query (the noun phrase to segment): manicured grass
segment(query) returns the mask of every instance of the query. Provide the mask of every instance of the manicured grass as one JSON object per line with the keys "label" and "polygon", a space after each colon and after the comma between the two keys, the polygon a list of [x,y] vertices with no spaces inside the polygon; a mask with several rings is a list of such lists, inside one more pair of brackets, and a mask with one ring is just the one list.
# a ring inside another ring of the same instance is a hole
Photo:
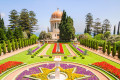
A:
{"label": "manicured grass", "polygon": [[70,53],[65,44],[62,44],[64,52],[64,54],[67,55],[65,56],[70,55]]}
{"label": "manicured grass", "polygon": [[46,55],[52,55],[52,52],[54,45],[55,44],[51,44],[50,48],[47,50]]}

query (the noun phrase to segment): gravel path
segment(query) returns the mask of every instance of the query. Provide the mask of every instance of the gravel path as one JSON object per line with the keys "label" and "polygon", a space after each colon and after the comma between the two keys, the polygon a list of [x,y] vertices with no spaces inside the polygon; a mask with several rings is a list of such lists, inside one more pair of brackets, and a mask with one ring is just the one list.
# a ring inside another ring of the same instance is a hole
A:
{"label": "gravel path", "polygon": [[30,48],[37,46],[39,44],[35,44],[33,45],[19,49],[14,51],[10,53],[6,53],[5,55],[1,55],[0,58],[0,60],[2,60],[12,56],[24,51],[29,49]]}
{"label": "gravel path", "polygon": [[100,52],[98,51],[100,50],[97,51],[89,48],[82,45],[77,45],[81,47],[94,53],[106,58],[119,64],[120,64],[120,60],[116,59],[115,59],[112,57],[106,55]]}
{"label": "gravel path", "polygon": [[67,48],[72,56],[77,56],[76,53],[73,52],[71,48],[70,48],[68,44],[65,44]]}
{"label": "gravel path", "polygon": [[[18,75],[25,70],[29,69],[29,68],[43,64],[52,63],[56,63],[53,61],[51,62],[44,62],[36,63],[29,65],[27,65],[12,72],[1,80],[15,80],[16,75]],[[61,62],[59,63],[71,64],[82,67],[92,72],[101,80],[109,80],[105,75],[100,72],[95,70],[96,69],[91,68],[91,67],[80,64],[71,62]]]}
{"label": "gravel path", "polygon": [[47,50],[50,48],[51,44],[48,44],[44,49],[38,56],[45,55],[46,55]]}

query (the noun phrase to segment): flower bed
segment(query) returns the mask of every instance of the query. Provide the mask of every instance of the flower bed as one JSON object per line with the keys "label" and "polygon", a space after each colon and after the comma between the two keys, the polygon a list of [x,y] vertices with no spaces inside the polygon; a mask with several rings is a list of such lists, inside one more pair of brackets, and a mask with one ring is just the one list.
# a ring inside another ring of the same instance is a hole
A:
{"label": "flower bed", "polygon": [[64,54],[63,47],[62,48],[62,43],[59,43],[60,51],[58,53],[56,49],[57,49],[57,42],[56,44],[55,42],[54,47],[52,51],[53,54]]}
{"label": "flower bed", "polygon": [[[39,49],[41,47],[38,47],[36,48],[31,52],[33,53]],[[43,45],[42,43],[41,48]]]}
{"label": "flower bed", "polygon": [[[39,67],[45,68],[52,69],[56,66],[55,65],[54,63],[50,64],[44,64],[30,68],[28,69],[30,70],[26,70],[21,73],[19,73],[21,74],[17,76],[16,79],[17,80],[31,80],[33,79],[26,78],[23,76],[29,75],[41,73]],[[71,64],[67,65],[69,64],[60,64],[60,67],[64,69],[67,69],[76,67],[76,69],[75,73],[83,75],[87,75],[91,77],[87,77],[86,79],[82,79],[83,80],[99,80],[96,75],[91,72],[92,71],[86,70],[86,69],[79,66],[76,66]],[[81,79],[77,79],[80,80],[81,80]],[[42,80],[44,80],[43,78]],[[71,80],[70,78],[69,80]],[[72,78],[72,80],[73,80],[73,79]]]}
{"label": "flower bed", "polygon": [[108,63],[104,61],[102,62],[98,62],[91,64],[97,66],[113,74],[120,79],[120,69],[119,69],[114,66],[113,66]]}
{"label": "flower bed", "polygon": [[77,46],[73,45],[79,52],[83,53],[85,52],[80,49],[75,47]]}
{"label": "flower bed", "polygon": [[22,62],[13,61],[9,61],[0,65],[0,74],[9,69],[22,64],[24,63]]}

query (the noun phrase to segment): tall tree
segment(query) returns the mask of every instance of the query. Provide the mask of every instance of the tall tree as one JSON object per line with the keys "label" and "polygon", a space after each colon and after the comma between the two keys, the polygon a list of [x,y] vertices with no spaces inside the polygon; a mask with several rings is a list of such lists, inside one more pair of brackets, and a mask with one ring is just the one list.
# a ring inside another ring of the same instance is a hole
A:
{"label": "tall tree", "polygon": [[8,39],[8,44],[7,49],[10,54],[11,51],[11,44],[9,40]]}
{"label": "tall tree", "polygon": [[86,16],[86,24],[87,34],[88,32],[91,36],[91,32],[92,30],[91,29],[93,21],[93,17],[91,13],[88,13]]}
{"label": "tall tree", "polygon": [[108,56],[111,52],[111,45],[110,41],[108,43],[107,52]]}
{"label": "tall tree", "polygon": [[11,19],[9,19],[10,23],[10,25],[9,25],[13,31],[15,28],[16,27],[18,27],[19,23],[18,24],[19,20],[19,16],[18,13],[15,9],[11,11],[10,12],[9,18]]}
{"label": "tall tree", "polygon": [[2,40],[6,40],[6,36],[3,29],[0,28],[0,43]]}
{"label": "tall tree", "polygon": [[101,27],[102,29],[101,24],[101,23],[99,18],[98,17],[95,21],[94,28],[94,34],[96,35],[100,33],[101,33]]}
{"label": "tall tree", "polygon": [[117,35],[119,35],[120,31],[119,32],[120,28],[120,21],[118,25]]}
{"label": "tall tree", "polygon": [[87,33],[87,31],[85,27],[84,33]]}
{"label": "tall tree", "polygon": [[1,18],[1,13],[0,15],[0,28],[3,29],[4,33],[6,33],[6,27],[5,27],[3,18]]}
{"label": "tall tree", "polygon": [[[37,24],[37,20],[36,17],[35,19],[36,15],[33,11],[29,11],[29,24],[30,28],[29,26],[30,33],[34,32],[36,24]],[[30,37],[30,34],[27,36]]]}
{"label": "tall tree", "polygon": [[116,26],[114,26],[114,30],[113,33],[115,36],[116,32]]}
{"label": "tall tree", "polygon": [[113,44],[112,54],[113,58],[116,54],[116,43]]}
{"label": "tall tree", "polygon": [[23,34],[22,27],[20,26],[18,27],[19,33],[19,38],[23,38]]}
{"label": "tall tree", "polygon": [[107,19],[106,18],[103,22],[103,23],[102,27],[104,31],[102,32],[105,32],[110,31],[111,25],[110,26],[110,21]]}
{"label": "tall tree", "polygon": [[19,34],[20,32],[18,28],[19,27],[15,27],[14,33],[13,34],[15,39],[19,39],[21,35]]}
{"label": "tall tree", "polygon": [[8,30],[6,34],[8,40],[14,39],[13,38],[13,33],[10,28],[9,26],[8,29]]}

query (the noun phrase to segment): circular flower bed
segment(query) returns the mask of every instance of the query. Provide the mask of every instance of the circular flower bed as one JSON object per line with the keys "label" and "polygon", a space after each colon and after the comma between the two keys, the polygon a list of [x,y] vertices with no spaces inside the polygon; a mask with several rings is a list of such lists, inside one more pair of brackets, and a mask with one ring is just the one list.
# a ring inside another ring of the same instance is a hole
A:
{"label": "circular flower bed", "polygon": [[[52,69],[56,66],[55,65],[54,63],[50,64],[44,64],[30,68],[28,69],[30,70],[26,70],[19,74],[16,78],[16,80],[33,80],[29,78],[24,77],[27,75],[29,75],[41,73],[40,68],[40,67],[45,68]],[[70,64],[60,64],[60,67],[64,69],[75,68],[76,66],[76,70],[75,73],[83,75],[85,75],[90,76],[81,80],[99,80],[96,75],[91,72],[92,71],[86,70],[86,69],[79,66],[74,65]]]}

